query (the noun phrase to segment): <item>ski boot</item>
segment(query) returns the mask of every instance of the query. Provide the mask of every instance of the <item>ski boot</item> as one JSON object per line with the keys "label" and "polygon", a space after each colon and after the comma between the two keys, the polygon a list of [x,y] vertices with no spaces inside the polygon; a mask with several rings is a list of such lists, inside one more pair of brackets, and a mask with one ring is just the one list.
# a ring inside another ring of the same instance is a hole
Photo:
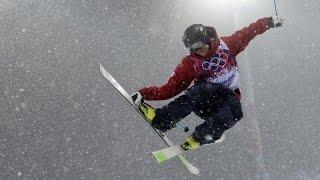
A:
{"label": "ski boot", "polygon": [[199,148],[200,146],[208,144],[213,143],[215,144],[224,142],[225,138],[225,136],[223,133],[221,137],[219,138],[221,139],[214,140],[210,140],[206,142],[200,142],[197,138],[196,139],[194,135],[189,136],[181,146],[184,150],[194,150]]}
{"label": "ski boot", "polygon": [[197,149],[201,146],[200,142],[196,139],[195,139],[193,135],[192,135],[188,137],[182,145],[181,143],[181,147],[185,150],[193,150]]}
{"label": "ski boot", "polygon": [[145,118],[148,122],[150,124],[152,124],[152,122],[156,114],[156,110],[150,105],[146,103],[142,102],[138,107],[139,107],[139,111],[143,114]]}
{"label": "ski boot", "polygon": [[[154,108],[150,105],[144,102],[143,102],[137,107],[139,107],[139,111],[140,111],[151,126],[156,129],[163,133],[170,129],[175,129],[177,127],[176,124],[169,125],[171,126],[169,127],[165,126],[164,122],[156,122],[154,121],[159,121],[158,117],[157,119],[155,118],[156,114],[156,109]],[[155,123],[157,124],[154,124]]]}

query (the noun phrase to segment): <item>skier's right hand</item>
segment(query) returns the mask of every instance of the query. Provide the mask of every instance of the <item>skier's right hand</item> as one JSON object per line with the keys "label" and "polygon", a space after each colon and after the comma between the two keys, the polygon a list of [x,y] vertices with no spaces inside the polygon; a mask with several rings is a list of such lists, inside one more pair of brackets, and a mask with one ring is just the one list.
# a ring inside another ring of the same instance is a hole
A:
{"label": "skier's right hand", "polygon": [[140,105],[143,101],[141,93],[139,91],[134,93],[131,95],[131,96],[133,103],[137,105]]}
{"label": "skier's right hand", "polygon": [[271,19],[272,23],[271,21],[271,26],[274,27],[274,28],[283,26],[284,22],[284,20],[280,17],[276,15],[276,16],[271,17],[272,21]]}

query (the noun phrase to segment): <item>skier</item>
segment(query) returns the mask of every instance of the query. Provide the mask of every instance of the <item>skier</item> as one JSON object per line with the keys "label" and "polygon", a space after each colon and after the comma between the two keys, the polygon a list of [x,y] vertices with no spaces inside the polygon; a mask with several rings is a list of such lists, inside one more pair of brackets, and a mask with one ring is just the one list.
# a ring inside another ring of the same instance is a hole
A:
{"label": "skier", "polygon": [[[181,147],[186,150],[193,150],[198,148],[202,145],[212,143],[220,139],[224,131],[234,126],[243,116],[242,108],[240,102],[241,94],[238,85],[239,74],[236,60],[236,56],[245,49],[249,42],[255,37],[271,28],[282,26],[283,20],[277,16],[260,19],[239,31],[229,36],[219,38],[214,27],[205,26],[201,24],[194,24],[190,26],[184,31],[183,42],[191,53],[185,56],[176,68],[166,84],[159,87],[154,86],[142,88],[137,92],[132,95],[133,102],[138,105],[140,110],[146,117],[151,125],[155,128],[165,132],[175,127],[176,123],[193,112],[205,121],[196,127],[192,135],[187,138]],[[156,109],[144,102],[144,100],[165,100],[173,97],[185,90],[185,93],[175,99],[165,106]]]}

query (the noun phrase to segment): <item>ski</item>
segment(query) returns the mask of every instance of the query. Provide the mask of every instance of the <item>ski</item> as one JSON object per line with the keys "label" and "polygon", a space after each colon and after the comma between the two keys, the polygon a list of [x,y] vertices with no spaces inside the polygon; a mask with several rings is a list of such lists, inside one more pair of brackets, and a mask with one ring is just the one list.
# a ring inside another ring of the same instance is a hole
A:
{"label": "ski", "polygon": [[[183,149],[181,145],[177,145],[175,146],[171,146],[167,148],[159,150],[152,152],[151,153],[157,161],[157,162],[161,164],[172,158],[177,156],[181,156],[183,153],[187,151],[188,150]],[[216,140],[214,144],[220,143],[224,142],[225,138],[225,135],[223,134],[220,139]]]}
{"label": "ski", "polygon": [[161,164],[170,159],[176,156],[183,154],[186,151],[180,146],[182,145],[175,145],[177,146],[173,146],[160,150],[159,150],[152,152],[151,153],[159,164]]}
{"label": "ski", "polygon": [[[147,120],[140,111],[137,105],[133,103],[133,102],[130,95],[127,92],[113,77],[102,65],[101,63],[100,66],[100,71],[104,78],[108,80],[108,81],[130,104],[144,119],[148,124],[149,124]],[[193,174],[199,174],[199,169],[191,164],[191,163],[187,161],[183,155],[179,155],[178,154],[174,155],[179,157],[178,158],[181,162],[187,169],[187,170]],[[156,133],[165,143],[168,147],[175,147],[174,145],[165,134],[156,129],[152,127],[153,129]]]}

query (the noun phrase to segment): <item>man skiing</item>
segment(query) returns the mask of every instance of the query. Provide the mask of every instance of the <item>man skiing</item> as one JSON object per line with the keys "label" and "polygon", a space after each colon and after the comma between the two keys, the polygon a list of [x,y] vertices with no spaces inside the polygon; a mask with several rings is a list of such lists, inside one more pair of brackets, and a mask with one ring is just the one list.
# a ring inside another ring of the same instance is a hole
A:
{"label": "man skiing", "polygon": [[[215,28],[198,24],[193,24],[186,29],[183,36],[183,42],[191,53],[183,58],[179,65],[175,68],[174,72],[167,82],[167,83],[159,87],[154,86],[142,88],[137,92],[132,95],[133,102],[138,105],[141,112],[145,115],[149,122],[153,127],[162,131],[166,131],[174,128],[176,123],[193,112],[205,121],[196,127],[192,135],[187,138],[181,147],[186,150],[192,150],[198,148],[202,145],[212,143],[220,139],[224,131],[234,126],[243,116],[242,108],[240,102],[241,94],[238,85],[239,74],[236,60],[236,56],[243,51],[253,38],[271,28],[282,26],[283,20],[276,16],[260,19],[239,31],[229,36],[219,38],[216,32]],[[173,97],[181,93],[183,90],[185,93],[175,99],[168,104],[160,108],[155,109],[149,105],[143,102],[143,100],[165,100]]]}

